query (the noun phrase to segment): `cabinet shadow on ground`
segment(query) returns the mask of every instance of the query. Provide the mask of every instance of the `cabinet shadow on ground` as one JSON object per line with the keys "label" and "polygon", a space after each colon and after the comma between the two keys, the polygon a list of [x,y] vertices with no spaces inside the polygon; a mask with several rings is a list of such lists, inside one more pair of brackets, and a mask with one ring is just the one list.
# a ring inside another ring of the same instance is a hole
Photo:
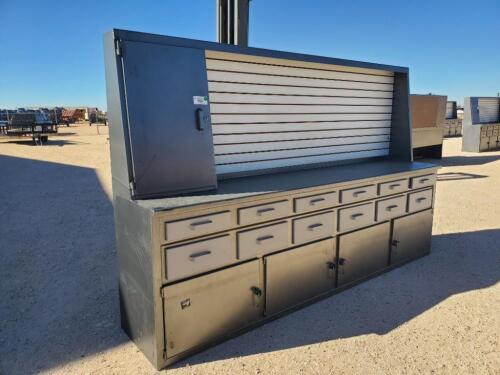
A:
{"label": "cabinet shadow on ground", "polygon": [[500,230],[485,230],[476,232],[435,235],[432,240],[432,251],[430,255],[420,259],[358,285],[350,289],[290,314],[247,333],[173,365],[173,367],[182,367],[187,364],[194,365],[218,360],[286,349],[322,342],[368,334],[385,334],[425,312],[451,296],[465,292],[489,287],[500,281],[500,253],[497,246],[500,241]]}

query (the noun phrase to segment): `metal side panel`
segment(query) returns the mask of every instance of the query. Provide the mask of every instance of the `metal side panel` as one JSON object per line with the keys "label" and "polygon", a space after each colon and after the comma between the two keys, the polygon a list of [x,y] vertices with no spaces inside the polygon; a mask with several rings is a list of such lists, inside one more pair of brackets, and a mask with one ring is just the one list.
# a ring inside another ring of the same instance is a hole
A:
{"label": "metal side panel", "polygon": [[163,287],[165,327],[167,359],[175,356],[185,351],[208,343],[259,320],[262,316],[263,307],[259,271],[259,261],[255,260],[244,264],[169,286]]}
{"label": "metal side panel", "polygon": [[432,230],[433,210],[429,209],[418,213],[394,220],[393,225],[393,233],[391,251],[391,264],[398,264],[418,257],[426,254],[430,252]]}
{"label": "metal side panel", "polygon": [[266,315],[271,315],[287,309],[328,291],[334,288],[335,277],[334,262],[336,247],[334,239],[328,239],[279,253],[265,258],[266,286]]}
{"label": "metal side panel", "polygon": [[188,191],[204,190],[216,187],[216,182],[208,92],[204,53],[203,49],[185,48],[149,43],[126,41],[122,42],[122,53],[123,75],[127,107],[129,139],[135,188],[133,194],[134,198],[143,197],[150,197]]}
{"label": "metal side panel", "polygon": [[388,266],[389,254],[390,226],[390,222],[381,224],[340,236],[339,241],[338,278],[338,286],[345,285],[369,276],[372,274],[382,270]]}

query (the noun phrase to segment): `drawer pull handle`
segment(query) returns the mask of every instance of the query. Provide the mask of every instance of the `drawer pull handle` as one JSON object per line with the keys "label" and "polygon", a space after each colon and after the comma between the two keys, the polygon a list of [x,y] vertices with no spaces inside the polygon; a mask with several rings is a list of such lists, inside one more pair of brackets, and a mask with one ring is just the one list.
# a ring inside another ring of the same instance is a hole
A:
{"label": "drawer pull handle", "polygon": [[356,220],[356,218],[364,216],[364,214],[362,213],[355,213],[357,214],[352,214],[351,217],[351,219]]}
{"label": "drawer pull handle", "polygon": [[311,204],[309,205],[315,205],[315,204],[320,202],[325,201],[325,198],[313,198],[315,199],[311,199],[309,203]]}
{"label": "drawer pull handle", "polygon": [[420,197],[416,199],[416,202],[419,203],[426,200],[428,198],[424,197]]}
{"label": "drawer pull handle", "polygon": [[431,180],[428,178],[423,178],[418,181],[421,183],[426,183],[424,182]]}
{"label": "drawer pull handle", "polygon": [[266,208],[262,208],[257,210],[257,214],[260,215],[264,214],[262,213],[270,212],[275,210],[276,209],[272,207],[268,207]]}
{"label": "drawer pull handle", "polygon": [[194,229],[199,226],[205,225],[208,224],[212,224],[213,222],[212,220],[208,219],[200,221],[191,223],[190,226]]}
{"label": "drawer pull handle", "polygon": [[402,185],[398,183],[397,184],[393,184],[389,185],[389,189],[392,190],[395,188],[399,187]]}
{"label": "drawer pull handle", "polygon": [[191,261],[195,261],[198,258],[203,256],[210,255],[211,253],[211,251],[207,250],[206,251],[202,251],[197,253],[191,254],[190,257]]}
{"label": "drawer pull handle", "polygon": [[275,237],[272,235],[266,235],[261,237],[260,237],[256,239],[257,243],[260,243],[267,240],[273,239]]}
{"label": "drawer pull handle", "polygon": [[367,192],[366,190],[359,190],[361,191],[357,191],[353,193],[353,196],[356,197],[359,195],[363,194]]}
{"label": "drawer pull handle", "polygon": [[308,226],[308,229],[312,231],[313,230],[317,228],[321,227],[324,225],[321,223],[314,223],[316,224],[312,224]]}
{"label": "drawer pull handle", "polygon": [[393,209],[398,207],[398,205],[389,205],[391,206],[387,206],[386,209],[387,211],[391,211]]}

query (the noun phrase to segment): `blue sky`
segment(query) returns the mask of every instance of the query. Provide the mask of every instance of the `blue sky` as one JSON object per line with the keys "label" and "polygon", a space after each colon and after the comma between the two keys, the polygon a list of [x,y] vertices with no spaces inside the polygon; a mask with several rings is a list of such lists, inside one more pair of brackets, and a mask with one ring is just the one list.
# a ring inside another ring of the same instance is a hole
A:
{"label": "blue sky", "polygon": [[[500,89],[500,0],[444,0],[328,0],[307,1],[303,0],[251,0],[250,46],[405,66],[410,68],[411,92],[443,94],[461,103],[464,96],[496,96]],[[104,68],[102,46],[102,34],[113,27],[118,28],[215,41],[215,0],[95,1],[44,1],[0,0],[0,108],[37,105],[86,105],[106,108]]]}

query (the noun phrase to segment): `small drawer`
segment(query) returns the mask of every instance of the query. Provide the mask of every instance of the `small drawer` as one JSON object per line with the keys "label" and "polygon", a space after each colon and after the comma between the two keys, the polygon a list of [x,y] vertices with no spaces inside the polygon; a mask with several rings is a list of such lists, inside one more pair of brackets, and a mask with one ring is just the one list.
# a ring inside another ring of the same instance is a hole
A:
{"label": "small drawer", "polygon": [[376,221],[383,221],[391,219],[398,216],[404,215],[406,212],[406,195],[401,195],[403,196],[398,196],[390,199],[382,200],[376,202]]}
{"label": "small drawer", "polygon": [[304,243],[333,236],[335,232],[335,215],[333,211],[328,212],[312,216],[305,217],[293,220],[293,240],[294,244]]}
{"label": "small drawer", "polygon": [[290,204],[288,200],[282,200],[284,201],[273,202],[266,204],[255,206],[250,207],[242,208],[238,210],[238,223],[241,225],[245,225],[274,219],[290,215]]}
{"label": "small drawer", "polygon": [[433,189],[428,189],[426,190],[409,194],[408,199],[408,211],[413,212],[423,210],[431,207],[432,205],[433,193]]}
{"label": "small drawer", "polygon": [[338,227],[338,232],[343,232],[366,226],[374,223],[374,219],[375,213],[374,211],[375,205],[371,202],[366,204],[342,209],[339,210]]}
{"label": "small drawer", "polygon": [[237,237],[238,246],[237,249],[237,256],[239,260],[253,258],[258,256],[262,256],[266,254],[286,248],[289,244],[289,235],[288,222],[282,222],[280,223],[246,231],[238,232]]}
{"label": "small drawer", "polygon": [[378,186],[378,194],[381,195],[387,195],[402,192],[408,189],[408,180],[406,179],[400,179],[402,180],[397,180],[389,182],[384,183],[380,183]]}
{"label": "small drawer", "polygon": [[493,134],[493,127],[489,126],[487,128],[487,136],[492,136]]}
{"label": "small drawer", "polygon": [[220,231],[226,230],[230,228],[232,224],[232,217],[231,212],[228,211],[219,213],[175,221],[165,223],[165,238],[168,242],[172,242]]}
{"label": "small drawer", "polygon": [[420,188],[428,186],[433,186],[436,180],[436,176],[435,174],[431,174],[429,175],[425,175],[411,178],[411,188],[414,189]]}
{"label": "small drawer", "polygon": [[487,134],[487,128],[486,126],[482,126],[481,129],[480,133],[482,137],[483,136],[486,136]]}
{"label": "small drawer", "polygon": [[338,203],[337,192],[329,192],[331,193],[320,194],[301,198],[297,198],[294,200],[295,212],[305,212],[324,208],[328,208],[334,206]]}
{"label": "small drawer", "polygon": [[340,203],[345,204],[354,202],[368,199],[376,197],[377,193],[376,185],[370,185],[349,189],[341,190],[340,195]]}
{"label": "small drawer", "polygon": [[236,253],[233,241],[230,235],[225,235],[220,237],[165,249],[166,273],[167,280],[170,281],[198,274],[236,262]]}

